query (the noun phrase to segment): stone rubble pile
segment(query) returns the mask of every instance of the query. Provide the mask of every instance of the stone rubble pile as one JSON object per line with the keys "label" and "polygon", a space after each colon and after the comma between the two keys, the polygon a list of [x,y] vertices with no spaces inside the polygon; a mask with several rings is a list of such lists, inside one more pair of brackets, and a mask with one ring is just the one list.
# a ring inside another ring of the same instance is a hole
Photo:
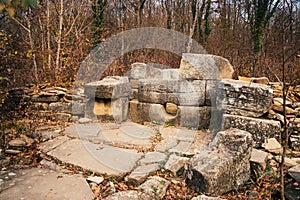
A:
{"label": "stone rubble pile", "polygon": [[43,117],[47,119],[65,121],[71,121],[73,116],[83,117],[85,113],[86,98],[82,90],[74,91],[69,91],[65,88],[59,87],[50,87],[46,85],[39,85],[37,86],[29,85],[24,87],[15,89],[8,90],[2,97],[1,101],[0,108],[3,113],[16,112],[20,114],[22,110],[27,110],[30,114],[30,111],[35,111],[34,114],[37,114],[37,117]]}

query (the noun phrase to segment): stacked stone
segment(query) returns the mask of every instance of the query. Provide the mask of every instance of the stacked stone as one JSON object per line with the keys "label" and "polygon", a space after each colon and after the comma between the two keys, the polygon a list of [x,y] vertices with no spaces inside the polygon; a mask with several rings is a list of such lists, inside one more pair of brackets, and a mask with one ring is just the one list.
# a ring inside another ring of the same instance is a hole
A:
{"label": "stacked stone", "polygon": [[[286,117],[289,129],[289,133],[291,134],[290,139],[291,148],[296,151],[300,151],[300,87],[299,85],[297,86],[288,86],[289,90],[287,94],[285,105],[286,105],[285,111],[286,113]],[[274,91],[274,97],[273,101],[272,110],[269,111],[268,117],[272,119],[278,120],[282,125],[284,124],[283,105],[282,87],[282,83],[274,82],[269,84]]]}
{"label": "stacked stone", "polygon": [[37,86],[29,85],[24,87],[12,89],[7,92],[4,99],[2,101],[2,109],[6,109],[9,111],[13,111],[17,109],[27,109],[33,111],[40,117],[44,117],[47,119],[56,119],[62,121],[70,121],[72,118],[72,116],[77,116],[79,117],[84,115],[85,103],[85,96],[80,91],[76,92],[67,91],[67,88],[57,87],[53,87],[46,85],[39,85]]}
{"label": "stacked stone", "polygon": [[267,119],[266,120],[264,116],[268,114],[269,110],[272,108],[273,92],[267,85],[250,82],[235,80],[222,80],[218,88],[219,90],[217,97],[217,103],[220,108],[224,111],[223,122],[223,130],[230,128],[236,128],[247,131],[251,133],[256,144],[259,146],[263,144],[267,138],[278,137],[280,136],[281,126],[280,122],[273,120]]}
{"label": "stacked stone", "polygon": [[138,123],[151,122],[156,122],[162,124],[172,124],[192,128],[200,129],[209,128],[211,116],[215,106],[215,91],[218,81],[222,78],[232,78],[233,70],[228,60],[218,56],[202,54],[189,54],[187,53],[182,56],[181,64],[179,69],[160,69],[152,67],[143,63],[136,63],[132,65],[132,69],[129,75],[130,80],[134,92],[130,104],[130,112],[131,120]]}
{"label": "stacked stone", "polygon": [[87,103],[86,108],[85,116],[91,118],[96,117],[105,121],[114,121],[118,123],[122,122],[127,120],[129,100],[131,93],[131,87],[127,77],[111,76],[113,77],[107,77],[100,81],[94,82],[89,83],[85,85],[84,93],[88,96],[89,100]]}

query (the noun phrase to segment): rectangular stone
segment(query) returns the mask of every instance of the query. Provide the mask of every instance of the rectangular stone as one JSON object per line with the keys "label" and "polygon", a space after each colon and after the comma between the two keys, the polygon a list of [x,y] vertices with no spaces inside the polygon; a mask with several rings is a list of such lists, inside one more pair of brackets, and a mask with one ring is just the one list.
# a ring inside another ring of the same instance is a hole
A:
{"label": "rectangular stone", "polygon": [[231,80],[223,80],[219,82],[218,90],[217,95],[217,104],[220,108],[224,109],[227,114],[238,115],[250,117],[259,117],[263,115],[269,111],[272,107],[273,93],[272,89],[271,89],[265,85],[247,82],[235,80]]}
{"label": "rectangular stone", "polygon": [[93,82],[86,84],[84,90],[85,95],[86,95],[91,98],[107,99],[111,99],[111,98],[115,99],[123,97],[129,97],[131,92],[131,86],[129,82],[127,77],[118,77],[114,76],[116,77],[107,77],[101,81]]}
{"label": "rectangular stone", "polygon": [[256,145],[261,146],[268,138],[279,137],[281,129],[281,126],[279,121],[263,119],[254,118],[234,115],[224,114],[223,119],[223,124],[222,129],[225,130],[231,128],[236,128],[247,131],[252,134],[253,139]]}

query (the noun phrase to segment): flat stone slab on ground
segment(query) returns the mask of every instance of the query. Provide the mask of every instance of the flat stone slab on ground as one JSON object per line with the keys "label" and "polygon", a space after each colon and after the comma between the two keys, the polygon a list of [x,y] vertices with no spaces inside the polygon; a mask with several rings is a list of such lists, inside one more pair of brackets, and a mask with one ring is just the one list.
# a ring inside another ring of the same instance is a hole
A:
{"label": "flat stone slab on ground", "polygon": [[177,128],[167,127],[163,127],[159,129],[161,130],[159,131],[164,139],[174,139],[182,141],[191,142],[193,141],[197,132],[196,130],[190,130],[182,128],[181,129]]}
{"label": "flat stone slab on ground", "polygon": [[36,168],[31,169],[18,171],[18,175],[10,181],[12,186],[5,189],[1,186],[0,199],[11,200],[22,199],[27,200],[58,200],[67,200],[71,199],[78,200],[92,200],[95,198],[90,188],[84,178],[83,178],[78,175],[69,175],[48,170]]}
{"label": "flat stone slab on ground", "polygon": [[160,169],[160,168],[159,164],[152,164],[148,165],[139,166],[135,169],[133,170],[129,176],[127,176],[125,180],[127,179],[128,182],[138,185],[142,183],[149,175],[149,174],[154,172]]}
{"label": "flat stone slab on ground", "polygon": [[159,163],[164,162],[166,160],[167,156],[168,155],[158,152],[149,152],[147,153],[146,153],[144,158],[140,160],[140,164],[145,165],[143,164]]}
{"label": "flat stone slab on ground", "polygon": [[107,200],[150,200],[154,199],[150,196],[141,192],[133,190],[129,190],[125,191],[122,191],[115,193],[111,195],[104,199]]}
{"label": "flat stone slab on ground", "polygon": [[151,128],[134,123],[130,122],[126,122],[119,125],[112,123],[102,123],[80,124],[76,124],[71,126],[67,128],[65,132],[70,136],[76,137],[81,139],[90,141],[94,143],[120,144],[126,146],[130,145],[146,147],[150,146],[151,144],[150,138],[155,134],[155,131]]}
{"label": "flat stone slab on ground", "polygon": [[58,137],[57,137],[51,140],[49,140],[46,142],[40,144],[38,148],[44,153],[46,153],[54,149],[65,142],[69,140],[69,139],[71,139],[66,136],[60,136]]}
{"label": "flat stone slab on ground", "polygon": [[82,141],[77,139],[73,139],[61,145],[52,151],[48,152],[48,155],[53,157],[65,163],[71,164],[80,167],[84,169],[102,174],[106,174],[116,176],[122,176],[132,170],[136,163],[141,157],[142,155],[135,150],[123,149],[115,147],[110,146],[106,146],[102,149],[99,149],[99,146],[90,142],[86,141]]}

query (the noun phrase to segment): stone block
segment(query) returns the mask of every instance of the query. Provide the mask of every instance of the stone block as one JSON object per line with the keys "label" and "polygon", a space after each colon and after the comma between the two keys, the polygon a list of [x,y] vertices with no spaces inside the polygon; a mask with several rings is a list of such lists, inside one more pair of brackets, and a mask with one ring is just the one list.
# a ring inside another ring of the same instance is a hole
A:
{"label": "stone block", "polygon": [[178,156],[174,154],[171,154],[169,158],[164,167],[165,169],[169,170],[175,174],[182,168],[183,168],[185,164],[189,161],[189,158],[185,157]]}
{"label": "stone block", "polygon": [[129,78],[132,79],[137,79],[135,80],[144,79],[162,79],[162,71],[159,69],[148,65],[144,63],[134,63],[131,65],[131,69],[128,75]]}
{"label": "stone block", "polygon": [[33,95],[31,99],[34,102],[39,102],[46,103],[57,102],[60,98],[59,96],[51,93],[46,93],[48,94],[44,93],[46,94]]}
{"label": "stone block", "polygon": [[179,125],[183,127],[193,128],[202,129],[206,129],[208,128],[210,124],[211,113],[211,109],[210,107],[202,106],[204,107],[186,106],[178,106],[179,110],[178,112],[179,118]]}
{"label": "stone block", "polygon": [[55,117],[57,120],[66,122],[70,121],[71,117],[71,114],[65,113],[55,113]]}
{"label": "stone block", "polygon": [[264,143],[266,139],[271,138],[276,136],[277,138],[280,134],[281,128],[280,122],[279,121],[263,119],[239,116],[224,114],[223,119],[223,124],[222,129],[225,130],[231,128],[236,128],[247,131],[252,134],[253,139],[256,145],[260,146]]}
{"label": "stone block", "polygon": [[176,124],[177,122],[177,116],[173,116],[167,113],[163,105],[159,104],[142,103],[136,100],[132,100],[131,102],[130,100],[130,116],[132,121],[138,123],[142,124],[145,122],[151,122],[156,121],[156,122],[161,124],[166,123],[172,123]]}
{"label": "stone block", "polygon": [[266,166],[266,162],[268,157],[268,153],[261,150],[253,149],[251,155],[250,161],[253,163],[254,163],[258,164],[261,168],[262,171],[265,170]]}
{"label": "stone block", "polygon": [[86,94],[89,98],[108,99],[115,99],[123,97],[129,97],[131,93],[131,85],[129,82],[127,77],[119,77],[116,76],[112,77],[107,77],[104,79],[100,81],[95,82],[91,82],[85,85],[84,90],[85,96]]}
{"label": "stone block", "polygon": [[51,110],[58,111],[62,112],[60,111],[62,111],[70,113],[71,111],[71,103],[61,102],[52,102],[54,103],[50,103],[48,108]]}
{"label": "stone block", "polygon": [[210,144],[208,150],[202,151],[191,158],[190,163],[191,163],[192,171],[191,176],[187,178],[187,184],[198,192],[213,196],[218,196],[232,190],[238,189],[241,186],[250,178],[250,159],[253,143],[251,134],[245,131],[234,129],[229,129],[229,130],[218,132],[216,136]]}
{"label": "stone block", "polygon": [[227,78],[232,78],[233,72],[234,72],[233,68],[227,59],[224,58],[219,56],[204,54],[199,54],[183,53],[180,65],[179,72],[182,78],[189,80],[202,79],[211,79],[215,80]]}
{"label": "stone block", "polygon": [[112,120],[118,122],[126,121],[127,120],[128,112],[129,102],[128,98],[119,98],[117,99],[108,100],[104,99],[100,100],[94,102],[94,114],[99,118],[110,121]]}
{"label": "stone block", "polygon": [[167,103],[167,102],[176,104],[177,105],[204,105],[205,99],[205,81],[201,80],[190,81],[182,80],[150,80],[140,80],[138,94],[139,92],[138,98],[140,102],[153,103],[161,104],[163,105]]}
{"label": "stone block", "polygon": [[272,106],[273,92],[270,88],[265,85],[247,82],[235,80],[221,80],[219,84],[217,95],[217,106],[221,109],[225,110],[226,114],[238,115],[250,117],[259,117],[263,115],[269,111]]}

